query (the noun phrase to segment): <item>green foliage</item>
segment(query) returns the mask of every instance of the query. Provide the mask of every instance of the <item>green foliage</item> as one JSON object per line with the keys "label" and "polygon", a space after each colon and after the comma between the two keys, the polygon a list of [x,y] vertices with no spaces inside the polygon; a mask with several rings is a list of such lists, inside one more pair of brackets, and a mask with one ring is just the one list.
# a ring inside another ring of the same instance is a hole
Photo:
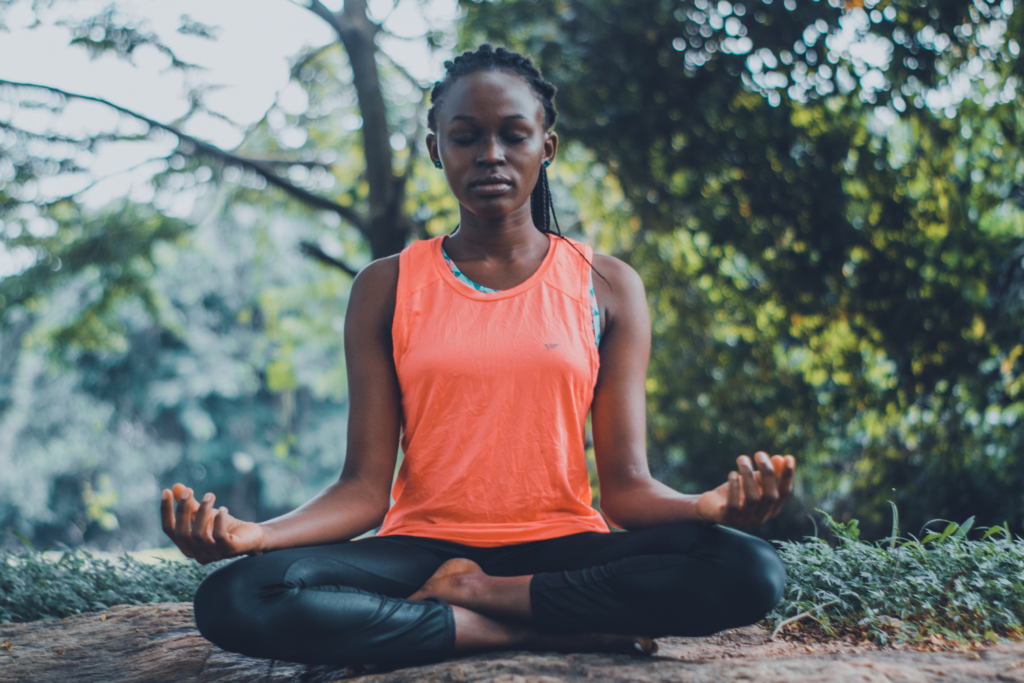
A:
{"label": "green foliage", "polygon": [[0,553],[0,623],[14,623],[65,617],[85,612],[105,610],[114,605],[136,605],[155,602],[172,602],[191,601],[197,587],[204,577],[220,565],[201,566],[193,562],[161,561],[155,564],[141,562],[126,554],[116,559],[106,559],[82,550],[55,555],[29,550],[15,553]]}
{"label": "green foliage", "polygon": [[[972,522],[949,523],[941,533],[929,533],[922,540],[895,538],[873,544],[860,541],[857,520],[841,524],[825,514],[826,524],[838,542],[835,548],[817,537],[803,542],[784,541],[777,544],[788,571],[787,589],[783,600],[764,623],[773,630],[785,620],[811,611],[797,626],[787,625],[782,631],[798,629],[811,618],[819,625],[810,632],[833,637],[853,634],[881,645],[900,643],[931,644],[939,634],[946,642],[960,644],[1024,637],[1024,539],[1014,539],[1006,527],[991,527],[977,540],[967,539]],[[107,609],[112,605],[191,600],[202,579],[218,565],[201,566],[193,562],[142,563],[127,554],[112,561],[86,552],[42,553],[30,550],[0,554],[0,622],[23,622]]]}
{"label": "green foliage", "polygon": [[[956,2],[939,5],[883,0],[847,12],[835,3],[733,3],[590,0],[538,3],[526,0],[469,2],[461,38],[466,48],[486,39],[533,53],[558,89],[559,135],[587,147],[619,182],[634,219],[597,238],[631,263],[645,280],[653,315],[654,339],[648,385],[651,464],[658,477],[683,490],[699,491],[720,483],[737,454],[763,448],[798,456],[798,494],[845,517],[857,516],[870,535],[884,535],[881,507],[893,494],[918,524],[933,516],[1024,521],[1021,436],[1022,288],[1024,281],[1024,173],[1020,38],[1024,13],[1009,3]],[[844,35],[893,51],[873,64],[843,45]],[[939,107],[953,80],[970,85],[965,99]],[[770,532],[798,538],[802,532],[791,517]]]}
{"label": "green foliage", "polygon": [[[25,263],[20,271],[0,278],[0,471],[0,528],[11,527],[40,546],[88,544],[111,550],[145,548],[167,542],[159,529],[156,508],[160,488],[179,480],[212,492],[239,517],[264,519],[299,505],[339,473],[344,457],[347,389],[341,338],[351,276],[303,257],[298,246],[306,240],[357,269],[370,259],[367,240],[336,214],[309,208],[220,157],[196,156],[192,142],[165,148],[167,156],[144,166],[155,174],[127,198],[97,210],[84,203],[80,192],[57,198],[46,193],[81,186],[82,182],[53,183],[74,175],[109,143],[166,142],[168,136],[125,115],[103,131],[66,130],[68,102],[110,115],[107,105],[70,100],[35,88],[0,87],[9,111],[29,110],[53,125],[23,129],[13,120],[0,122],[0,245]],[[297,187],[361,211],[369,211],[358,104],[346,53],[337,43],[297,57],[287,86],[231,154],[256,160]],[[129,61],[142,44],[171,56],[173,68],[188,69],[170,50],[146,22],[112,5],[96,15],[67,23],[75,45]],[[393,145],[417,135],[422,94],[397,67],[382,63],[378,68],[393,125]],[[442,177],[422,170],[406,198],[407,210],[428,221],[445,193]],[[186,126],[190,117],[206,113],[201,91],[191,91],[189,112],[172,125]],[[209,39],[213,30],[183,16],[180,33]],[[411,158],[410,143],[393,155],[399,164]]]}
{"label": "green foliage", "polygon": [[788,582],[783,600],[765,622],[772,629],[788,619],[809,611],[822,632],[832,636],[855,634],[883,645],[892,643],[933,644],[936,636],[956,644],[1024,637],[1024,539],[1014,539],[1006,527],[990,527],[979,541],[967,539],[974,518],[959,525],[950,521],[942,533],[930,533],[920,540],[894,537],[878,543],[860,542],[856,519],[843,525],[825,514],[826,523],[839,542],[836,548],[818,538],[805,542],[779,541],[780,553],[787,566]]}
{"label": "green foliage", "polygon": [[[797,501],[824,506],[866,536],[884,535],[883,501],[895,497],[917,525],[931,517],[1024,521],[1024,267],[1024,128],[1020,45],[1024,16],[1018,2],[877,0],[846,11],[835,2],[708,2],[704,0],[499,0],[464,3],[463,46],[493,39],[533,54],[559,89],[561,152],[551,176],[565,226],[634,264],[648,287],[655,337],[648,387],[651,461],[657,477],[690,493],[719,484],[738,453],[761,448],[798,455]],[[77,196],[44,196],[84,170],[90,155],[108,143],[159,142],[163,133],[126,115],[108,130],[91,133],[19,127],[16,121],[59,120],[71,100],[39,89],[10,86],[0,93],[23,118],[0,121],[0,242],[24,267],[0,282],[0,470],[18,474],[0,479],[0,522],[43,543],[118,542],[129,548],[160,542],[152,507],[157,489],[179,478],[212,490],[237,513],[262,517],[298,504],[341,468],[346,393],[341,341],[349,276],[296,257],[303,241],[357,269],[382,248],[337,214],[308,208],[222,156],[201,156],[186,139],[155,161],[151,185],[102,210],[87,209]],[[393,170],[405,192],[395,213],[373,211],[364,154],[361,112],[346,52],[336,43],[297,57],[287,87],[231,154],[255,160],[299,188],[420,236],[444,234],[457,222],[457,204],[416,144],[422,136],[423,90],[381,53],[374,58],[385,103]],[[191,70],[147,24],[113,7],[64,23],[83,50],[129,61],[143,45],[169,56],[175,69]],[[810,530],[795,504],[766,533],[796,538]],[[841,44],[850,36],[881,48],[885,60],[870,63]],[[205,39],[216,31],[184,16],[178,33]],[[198,88],[178,126],[207,112]]]}
{"label": "green foliage", "polygon": [[[340,337],[350,277],[307,261],[293,246],[297,236],[320,236],[273,197],[261,197],[255,206],[240,205],[235,189],[210,183],[196,199],[205,218],[176,239],[155,241],[149,247],[147,276],[137,281],[153,294],[151,309],[124,290],[103,319],[103,343],[88,345],[81,334],[71,338],[59,333],[106,292],[104,269],[127,271],[116,258],[76,270],[74,259],[56,273],[42,265],[0,283],[9,292],[31,277],[34,307],[19,306],[4,310],[11,327],[0,340],[13,353],[0,356],[0,464],[10,475],[0,479],[0,527],[13,527],[43,547],[55,541],[74,546],[84,542],[112,550],[152,547],[162,540],[155,509],[160,489],[180,480],[212,492],[241,517],[263,519],[298,505],[338,474],[344,457],[345,377]],[[85,221],[100,239],[104,220]],[[277,383],[283,373],[291,383]]]}

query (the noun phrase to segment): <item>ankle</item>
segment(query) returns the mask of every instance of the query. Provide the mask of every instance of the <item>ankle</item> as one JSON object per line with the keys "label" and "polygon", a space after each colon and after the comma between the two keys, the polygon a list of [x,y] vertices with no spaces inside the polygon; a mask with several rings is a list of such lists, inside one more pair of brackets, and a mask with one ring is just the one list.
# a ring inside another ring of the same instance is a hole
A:
{"label": "ankle", "polygon": [[455,575],[450,577],[449,584],[453,599],[459,604],[465,606],[487,604],[492,592],[488,576],[482,572],[468,572]]}

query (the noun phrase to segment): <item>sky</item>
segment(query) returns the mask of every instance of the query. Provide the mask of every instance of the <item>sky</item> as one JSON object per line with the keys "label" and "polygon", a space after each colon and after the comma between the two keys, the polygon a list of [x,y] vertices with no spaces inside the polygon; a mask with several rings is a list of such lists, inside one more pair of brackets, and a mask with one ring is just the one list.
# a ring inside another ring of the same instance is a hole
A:
{"label": "sky", "polygon": [[[243,129],[261,118],[280,93],[287,99],[290,60],[307,49],[334,42],[333,32],[324,21],[303,7],[286,0],[129,0],[116,3],[126,16],[145,20],[147,30],[154,31],[182,60],[202,66],[203,70],[188,74],[168,69],[170,58],[147,45],[137,50],[133,65],[110,54],[92,60],[84,48],[70,45],[70,31],[59,21],[96,14],[109,4],[108,0],[82,0],[57,2],[42,14],[42,24],[33,27],[35,16],[28,1],[16,2],[2,18],[9,31],[0,33],[0,79],[54,86],[75,93],[100,97],[168,124],[187,111],[186,89],[200,85],[219,86],[205,95],[207,107],[237,124],[233,125],[212,116],[196,115],[184,127],[184,132],[229,149],[240,143]],[[390,32],[410,40],[382,36],[382,48],[416,77],[430,83],[441,75],[443,56],[431,56],[421,36],[427,28],[453,29],[457,8],[455,0],[399,0],[397,7],[389,0],[370,0],[371,18],[384,21]],[[102,105],[73,101],[58,122],[35,111],[14,114],[25,117],[17,122],[39,131],[51,125],[66,132],[136,126]],[[136,144],[110,145],[92,161],[94,171],[105,176],[170,151],[175,142],[171,137],[149,145]],[[217,29],[214,41],[177,33],[183,15]],[[7,115],[10,107],[0,99],[0,115]],[[110,196],[114,188],[108,188],[92,200]],[[325,2],[332,9],[340,9],[340,2]]]}
{"label": "sky", "polygon": [[[28,0],[8,4],[0,18],[7,30],[0,30],[0,79],[45,85],[100,98],[169,124],[188,110],[187,90],[200,86],[212,86],[205,98],[206,107],[229,120],[202,114],[192,116],[182,130],[228,150],[240,144],[244,128],[261,119],[276,99],[283,108],[304,107],[305,97],[296,83],[289,88],[290,61],[307,50],[334,42],[333,29],[305,7],[287,0],[123,0],[115,4],[126,17],[143,22],[137,28],[155,33],[182,60],[204,68],[186,73],[169,69],[170,57],[147,45],[137,49],[131,63],[109,54],[93,59],[84,48],[70,45],[71,30],[61,22],[97,15],[110,4],[109,0],[57,0],[36,13]],[[173,136],[167,135],[145,142],[110,143],[79,159],[92,174],[60,174],[38,185],[40,197],[57,197],[84,190],[79,198],[94,208],[148,186],[148,179],[164,165],[150,160],[168,157],[177,142]],[[456,0],[369,0],[369,14],[393,35],[379,35],[380,45],[393,59],[426,84],[441,77],[446,54],[431,54],[423,37],[427,30],[453,31],[458,11]],[[89,131],[145,132],[145,126],[100,104],[72,100],[58,118],[39,110],[14,109],[0,90],[0,117],[27,129],[77,135]],[[0,246],[0,278],[22,271],[35,259],[29,250],[9,251]],[[215,28],[216,41],[182,34],[177,30],[184,17]],[[341,0],[323,0],[329,10],[341,10]]]}

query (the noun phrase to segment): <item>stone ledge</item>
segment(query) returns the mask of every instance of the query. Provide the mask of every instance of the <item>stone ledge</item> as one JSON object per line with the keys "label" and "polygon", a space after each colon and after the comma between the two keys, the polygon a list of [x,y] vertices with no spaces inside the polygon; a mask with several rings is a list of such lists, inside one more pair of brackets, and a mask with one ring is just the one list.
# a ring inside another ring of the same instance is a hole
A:
{"label": "stone ledge", "polygon": [[[532,683],[596,682],[631,683],[754,681],[765,683],[871,682],[876,681],[939,682],[1024,681],[1024,643],[1003,644],[977,652],[921,652],[857,647],[843,643],[808,645],[769,640],[766,631],[755,626],[702,638],[669,638],[658,641],[661,649],[655,657],[632,657],[623,655],[502,652],[450,660],[442,663],[361,676],[361,683],[445,682]],[[7,683],[102,683],[228,683],[258,681],[269,683],[327,683],[347,678],[344,667],[309,666],[249,658],[217,649],[202,638],[195,629],[190,603],[164,603],[140,606],[114,607],[105,612],[79,615],[62,620],[0,625],[0,681]]]}

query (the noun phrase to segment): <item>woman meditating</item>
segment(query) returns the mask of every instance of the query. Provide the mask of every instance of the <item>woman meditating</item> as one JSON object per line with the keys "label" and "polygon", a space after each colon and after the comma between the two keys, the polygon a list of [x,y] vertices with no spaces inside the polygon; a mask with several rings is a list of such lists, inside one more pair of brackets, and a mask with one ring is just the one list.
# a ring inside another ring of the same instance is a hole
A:
{"label": "woman meditating", "polygon": [[[236,519],[208,493],[200,500],[181,483],[162,495],[163,528],[185,555],[203,563],[249,554],[209,575],[195,595],[195,618],[201,634],[220,647],[247,655],[315,664],[412,663],[440,660],[455,654],[498,649],[652,652],[654,636],[701,636],[756,622],[780,600],[787,574],[770,544],[730,528],[756,526],[775,515],[789,493],[795,465],[792,456],[740,455],[725,484],[700,495],[683,495],[651,478],[645,454],[645,384],[650,345],[650,320],[642,281],[628,265],[561,236],[553,215],[545,168],[556,158],[554,88],[524,56],[485,45],[448,63],[446,76],[433,88],[426,147],[460,204],[460,224],[451,236],[415,242],[400,254],[368,265],[353,282],[344,333],[351,405],[345,464],[339,480],[292,513],[259,524]],[[589,413],[604,516],[626,533],[611,533],[602,515],[592,507],[584,444]],[[400,435],[404,458],[392,488]]]}

